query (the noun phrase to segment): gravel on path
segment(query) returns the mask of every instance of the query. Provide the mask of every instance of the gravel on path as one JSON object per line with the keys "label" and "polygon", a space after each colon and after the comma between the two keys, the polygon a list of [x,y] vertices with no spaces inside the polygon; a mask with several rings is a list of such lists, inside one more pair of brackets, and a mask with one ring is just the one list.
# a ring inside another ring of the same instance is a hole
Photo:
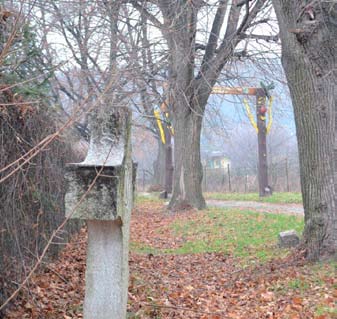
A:
{"label": "gravel on path", "polygon": [[263,212],[292,214],[303,215],[304,211],[302,204],[279,204],[269,203],[250,201],[229,201],[215,200],[207,200],[206,202],[209,207],[233,208],[252,209]]}

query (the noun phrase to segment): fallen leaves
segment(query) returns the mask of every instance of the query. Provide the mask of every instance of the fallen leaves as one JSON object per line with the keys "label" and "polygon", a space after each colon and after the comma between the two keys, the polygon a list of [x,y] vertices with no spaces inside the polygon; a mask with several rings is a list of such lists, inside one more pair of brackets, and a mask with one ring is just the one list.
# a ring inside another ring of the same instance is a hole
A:
{"label": "fallen leaves", "polygon": [[265,292],[261,294],[261,299],[266,302],[272,302],[275,298],[275,294],[273,292],[269,291]]}
{"label": "fallen leaves", "polygon": [[[183,255],[158,255],[154,253],[142,254],[130,253],[129,299],[128,306],[129,318],[178,318],[221,319],[226,318],[259,319],[263,318],[278,319],[329,319],[336,318],[332,309],[336,308],[337,285],[336,274],[331,273],[331,267],[323,265],[317,270],[292,257],[272,261],[268,263],[243,268],[237,259],[223,253],[206,253]],[[85,266],[86,232],[84,228],[63,251],[56,262],[50,264],[33,277],[28,290],[24,291],[4,318],[9,319],[19,318],[36,319],[83,319],[84,278]],[[158,249],[176,248],[184,242],[184,238],[176,237],[170,226],[174,222],[185,219],[200,221],[200,213],[193,211],[176,214],[166,212],[162,205],[154,202],[141,204],[134,211],[131,226],[131,240]],[[315,312],[320,305],[323,313]]]}

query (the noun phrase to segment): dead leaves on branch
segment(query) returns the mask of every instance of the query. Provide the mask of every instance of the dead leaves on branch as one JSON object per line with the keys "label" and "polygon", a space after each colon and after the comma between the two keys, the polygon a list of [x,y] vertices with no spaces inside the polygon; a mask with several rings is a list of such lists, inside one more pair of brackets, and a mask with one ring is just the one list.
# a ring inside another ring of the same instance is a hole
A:
{"label": "dead leaves on branch", "polygon": [[9,116],[14,117],[22,121],[27,115],[33,113],[35,110],[30,102],[24,100],[24,97],[18,94],[14,93],[10,86],[1,84],[0,87],[0,116],[8,117]]}

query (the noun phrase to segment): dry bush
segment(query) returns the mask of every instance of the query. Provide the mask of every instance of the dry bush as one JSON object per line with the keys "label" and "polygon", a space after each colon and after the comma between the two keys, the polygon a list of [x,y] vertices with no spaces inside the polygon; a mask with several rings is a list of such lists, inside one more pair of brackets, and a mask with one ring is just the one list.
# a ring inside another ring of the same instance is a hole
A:
{"label": "dry bush", "polygon": [[[23,279],[42,250],[53,231],[64,219],[64,166],[66,162],[77,160],[64,138],[52,142],[49,147],[41,152],[27,164],[7,180],[0,184],[0,212],[1,216],[0,223],[0,304],[11,292]],[[3,85],[0,89],[0,168],[3,168],[24,154],[45,137],[57,129],[55,124],[48,114],[46,106],[26,103],[23,98],[14,93]],[[79,227],[74,223],[70,223],[57,238],[58,242],[53,244],[49,252],[49,257],[56,255],[59,250],[67,240],[70,233]],[[0,179],[7,175],[8,171],[0,172]]]}

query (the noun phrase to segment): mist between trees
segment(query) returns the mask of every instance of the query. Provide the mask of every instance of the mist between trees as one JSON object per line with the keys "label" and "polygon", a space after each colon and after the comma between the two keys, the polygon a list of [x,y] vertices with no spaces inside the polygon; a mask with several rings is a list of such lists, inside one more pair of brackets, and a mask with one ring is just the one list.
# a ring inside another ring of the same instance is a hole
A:
{"label": "mist between trees", "polygon": [[[257,171],[253,172],[250,168],[240,167],[231,169],[230,165],[228,169],[212,169],[205,167],[203,175],[203,192],[240,192],[244,193],[251,192],[259,192]],[[269,165],[269,177],[270,185],[272,185],[273,190],[277,192],[300,192],[300,180],[298,163],[290,163],[286,160],[281,163],[275,163],[271,168]]]}
{"label": "mist between trees", "polygon": [[[202,139],[201,153],[203,172],[202,188],[204,192],[258,192],[258,182],[257,141],[256,134],[242,113],[244,125],[237,125],[229,132],[230,126],[226,126],[220,130],[213,125],[204,131]],[[277,117],[267,140],[269,185],[277,192],[300,192],[300,173],[296,137],[291,129],[279,125]],[[141,191],[151,190],[156,191],[163,190],[165,186],[165,171],[163,155],[157,141],[148,137],[146,143],[138,141],[134,146],[135,157],[138,162],[137,188]]]}
{"label": "mist between trees", "polygon": [[[216,104],[211,104],[206,112],[201,139],[201,159],[203,175],[202,184],[203,191],[210,192],[258,192],[258,171],[257,134],[250,123],[241,101],[232,102],[219,100]],[[270,132],[267,136],[267,149],[269,184],[275,192],[300,192],[300,172],[297,143],[294,128],[293,116],[284,106],[287,99],[283,96],[283,99],[277,98],[274,104],[273,124]],[[138,189],[143,191],[164,189],[165,183],[165,162],[164,151],[159,141],[146,135],[138,134],[137,142],[134,146],[134,154],[139,166],[137,181]]]}
{"label": "mist between trees", "polygon": [[[243,193],[254,192],[259,192],[258,184],[257,169],[253,169],[250,167],[231,167],[229,164],[229,167],[221,168],[211,168],[203,167],[203,181],[202,186],[204,192],[239,192]],[[298,161],[289,161],[287,158],[282,161],[269,166],[269,179],[274,191],[279,192],[301,192],[300,181],[299,165]],[[137,186],[138,191],[159,191],[164,189],[164,187],[156,182],[153,177],[153,173],[145,169],[141,169],[138,171]]]}

